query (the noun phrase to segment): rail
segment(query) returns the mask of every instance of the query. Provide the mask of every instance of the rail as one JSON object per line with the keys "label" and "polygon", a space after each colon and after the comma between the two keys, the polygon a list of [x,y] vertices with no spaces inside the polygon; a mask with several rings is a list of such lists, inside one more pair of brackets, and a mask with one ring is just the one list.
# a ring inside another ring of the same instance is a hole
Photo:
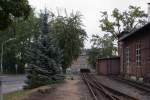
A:
{"label": "rail", "polygon": [[148,85],[147,85],[140,83],[129,80],[121,78],[122,77],[111,77],[109,78],[120,82],[125,83],[134,87],[142,91],[146,92],[150,92],[150,86]]}
{"label": "rail", "polygon": [[[86,73],[82,73],[81,76],[88,88],[94,99],[95,100],[103,100],[107,99],[105,100],[138,100],[137,98],[130,96],[119,91],[115,90],[100,83],[100,81],[98,81],[94,75]],[[101,99],[103,98],[101,97],[105,98],[105,99]]]}

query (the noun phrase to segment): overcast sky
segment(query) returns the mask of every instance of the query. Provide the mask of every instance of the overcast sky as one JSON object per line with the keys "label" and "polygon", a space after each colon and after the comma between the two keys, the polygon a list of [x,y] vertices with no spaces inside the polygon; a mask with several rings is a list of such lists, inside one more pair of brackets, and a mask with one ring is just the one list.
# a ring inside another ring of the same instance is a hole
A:
{"label": "overcast sky", "polygon": [[29,0],[30,5],[38,11],[45,8],[46,7],[50,10],[55,11],[56,13],[56,9],[64,9],[66,8],[68,12],[75,11],[80,11],[82,13],[83,17],[83,24],[86,26],[84,27],[88,35],[88,41],[85,41],[85,46],[86,48],[90,48],[90,39],[92,35],[92,34],[96,34],[100,33],[99,23],[100,15],[100,11],[106,11],[111,12],[114,8],[118,8],[118,9],[122,10],[122,11],[127,9],[129,5],[140,6],[146,13],[147,11],[147,3],[150,2],[150,0]]}

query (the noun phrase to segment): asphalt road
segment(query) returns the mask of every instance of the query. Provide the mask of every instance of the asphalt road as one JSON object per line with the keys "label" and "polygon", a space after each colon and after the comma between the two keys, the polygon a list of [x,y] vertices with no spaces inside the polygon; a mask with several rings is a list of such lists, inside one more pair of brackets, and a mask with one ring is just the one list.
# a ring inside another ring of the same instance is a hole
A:
{"label": "asphalt road", "polygon": [[25,84],[24,82],[26,79],[25,75],[2,75],[4,76],[0,76],[0,80],[2,81],[1,89],[2,87],[2,93],[5,93],[12,92],[17,90],[21,90]]}

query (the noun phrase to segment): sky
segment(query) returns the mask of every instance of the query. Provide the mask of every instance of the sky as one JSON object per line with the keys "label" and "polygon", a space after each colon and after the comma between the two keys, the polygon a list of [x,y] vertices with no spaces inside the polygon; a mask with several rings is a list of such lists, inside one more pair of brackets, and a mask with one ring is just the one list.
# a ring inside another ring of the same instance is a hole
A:
{"label": "sky", "polygon": [[108,11],[108,13],[112,13],[110,12],[115,8],[117,8],[122,11],[127,10],[129,5],[140,6],[142,10],[144,10],[147,14],[147,3],[150,3],[150,0],[28,0],[30,5],[34,8],[35,8],[36,12],[38,12],[46,7],[46,8],[55,12],[60,9],[66,9],[68,13],[72,12],[72,9],[74,12],[79,11],[80,11],[83,16],[82,18],[84,26],[83,28],[86,30],[88,37],[88,38],[85,42],[85,48],[90,48],[91,46],[90,40],[92,36],[92,34],[97,34],[101,35],[101,31],[99,27],[100,23],[99,24],[100,17],[101,19],[100,11]]}

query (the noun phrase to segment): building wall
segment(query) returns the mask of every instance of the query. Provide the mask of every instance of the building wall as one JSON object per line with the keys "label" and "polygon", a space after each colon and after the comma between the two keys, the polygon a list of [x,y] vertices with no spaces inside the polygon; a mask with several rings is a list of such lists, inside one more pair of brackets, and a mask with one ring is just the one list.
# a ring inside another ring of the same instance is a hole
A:
{"label": "building wall", "polygon": [[123,62],[124,54],[123,55],[124,50],[123,52],[124,48],[123,50],[124,45],[122,41],[121,40],[118,44],[118,54],[120,58],[120,73],[123,77],[125,74],[125,69],[123,65],[124,61]]}
{"label": "building wall", "polygon": [[[122,75],[131,76],[136,76],[137,78],[141,77],[146,78],[150,78],[150,32],[142,32],[141,34],[127,38],[126,40],[122,41],[119,42],[119,47],[120,45],[119,50],[120,48],[119,52],[120,58],[121,59],[120,62],[121,64],[120,71]],[[141,55],[141,65],[139,66],[137,66],[136,59],[136,52],[137,44],[140,43]],[[130,61],[129,66],[126,62],[126,57],[127,55],[125,54],[126,50],[126,48],[129,48],[130,50]]]}
{"label": "building wall", "polygon": [[86,55],[80,55],[77,60],[74,60],[71,66],[71,68],[74,73],[78,73],[79,72],[81,68],[88,68],[89,67],[87,59],[88,59],[88,56]]}
{"label": "building wall", "polygon": [[97,73],[100,75],[118,75],[120,72],[120,61],[119,57],[115,57],[117,58],[109,58],[99,59],[98,58],[96,67],[97,69]]}
{"label": "building wall", "polygon": [[98,59],[98,63],[96,67],[97,69],[97,73],[100,75],[107,75],[108,74],[107,71],[107,61],[106,60],[102,60]]}
{"label": "building wall", "polygon": [[116,59],[111,59],[107,62],[111,65],[108,65],[108,73],[111,75],[116,75],[120,74],[120,61],[119,63],[120,59],[121,58],[114,58]]}

